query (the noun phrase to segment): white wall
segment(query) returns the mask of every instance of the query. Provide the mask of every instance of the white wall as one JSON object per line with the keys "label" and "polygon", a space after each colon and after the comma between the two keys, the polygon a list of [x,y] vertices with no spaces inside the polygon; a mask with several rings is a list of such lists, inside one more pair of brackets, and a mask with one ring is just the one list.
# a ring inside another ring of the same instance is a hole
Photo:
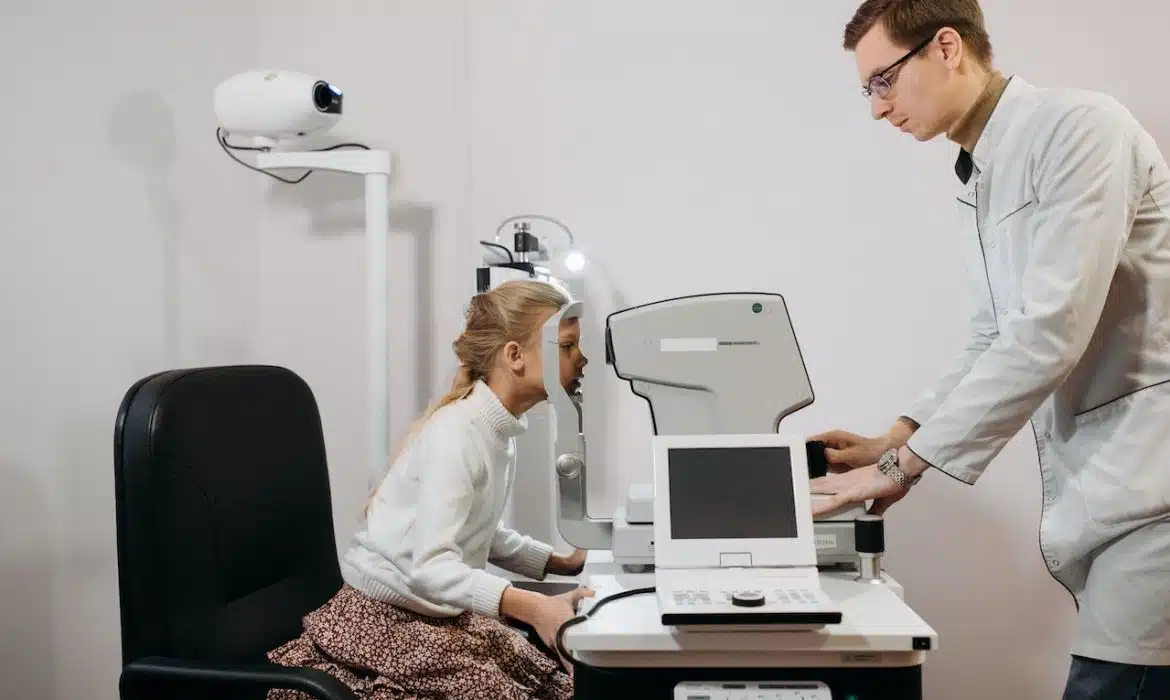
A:
{"label": "white wall", "polygon": [[112,452],[113,422],[122,394],[138,376],[177,365],[255,360],[260,307],[252,289],[259,191],[253,180],[230,182],[230,169],[216,143],[209,98],[216,82],[236,67],[255,63],[256,17],[251,3],[219,1],[197,3],[132,0],[97,3],[51,1],[7,7],[0,25],[0,62],[8,73],[0,163],[0,328],[4,328],[0,367],[0,674],[7,698],[116,698],[120,656],[114,532]]}
{"label": "white wall", "polygon": [[[339,541],[347,539],[364,492],[365,366],[360,182],[322,172],[292,187],[232,164],[214,142],[210,92],[224,76],[262,65],[316,72],[346,89],[346,119],[325,141],[356,140],[395,151],[391,247],[392,435],[451,375],[450,349],[472,281],[478,245],[508,215],[534,211],[562,217],[586,245],[595,271],[589,321],[591,457],[605,469],[592,480],[594,515],[609,514],[630,482],[649,479],[647,409],[604,365],[599,333],[610,310],[671,295],[744,288],[783,292],[790,306],[818,399],[788,425],[806,433],[838,425],[867,433],[883,429],[949,356],[960,335],[957,230],[951,227],[951,146],[917,144],[868,119],[850,57],[838,45],[854,2],[802,3],[798,11],[764,0],[693,4],[664,0],[539,3],[499,0],[155,3],[121,0],[99,6],[59,0],[8,12],[0,29],[0,59],[22,71],[19,89],[37,108],[4,112],[0,326],[6,329],[0,375],[0,630],[0,672],[17,698],[115,698],[118,660],[111,448],[113,414],[123,391],[138,376],[169,366],[255,361],[285,364],[307,377],[321,404],[331,465]],[[1031,437],[1015,440],[975,489],[932,478],[891,513],[889,566],[908,587],[908,599],[941,633],[942,648],[927,666],[927,698],[1056,698],[1066,667],[1073,606],[1045,571],[1037,550],[1038,481]],[[1170,23],[1170,7],[1162,0],[1111,3],[988,0],[984,3],[1002,66],[1035,82],[1102,88],[1126,101],[1170,152],[1170,86],[1150,51]],[[893,337],[905,344],[886,365]]]}

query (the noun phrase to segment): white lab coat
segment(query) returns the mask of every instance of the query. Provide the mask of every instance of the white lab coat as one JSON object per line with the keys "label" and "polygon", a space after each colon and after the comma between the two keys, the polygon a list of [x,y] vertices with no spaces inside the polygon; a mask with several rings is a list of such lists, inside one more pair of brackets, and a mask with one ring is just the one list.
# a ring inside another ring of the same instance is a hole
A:
{"label": "white lab coat", "polygon": [[961,153],[955,169],[960,178],[959,204],[969,226],[962,232],[973,309],[967,345],[955,362],[906,414],[921,424],[907,446],[935,468],[972,485],[1011,438],[1030,421],[1036,439],[1043,485],[1040,547],[1050,573],[1073,593],[1081,612],[1073,654],[1127,663],[1170,665],[1170,170],[1152,138],[1118,102],[1106,96],[1082,91],[1039,89],[1013,77],[970,156]]}

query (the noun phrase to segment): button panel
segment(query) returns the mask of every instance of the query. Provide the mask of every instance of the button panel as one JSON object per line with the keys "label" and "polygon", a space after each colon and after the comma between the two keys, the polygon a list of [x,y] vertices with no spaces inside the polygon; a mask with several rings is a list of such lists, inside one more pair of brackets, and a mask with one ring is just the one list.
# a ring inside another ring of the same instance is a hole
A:
{"label": "button panel", "polygon": [[762,681],[758,682],[683,682],[676,684],[673,695],[674,700],[833,700],[830,689],[821,681]]}
{"label": "button panel", "polygon": [[671,594],[675,604],[682,606],[705,605],[717,604],[724,605],[731,605],[732,596],[746,593],[765,596],[765,603],[769,605],[789,605],[794,604],[813,605],[817,603],[819,599],[816,593],[804,588],[779,588],[767,591],[760,589],[736,589],[713,591],[702,589],[674,589]]}

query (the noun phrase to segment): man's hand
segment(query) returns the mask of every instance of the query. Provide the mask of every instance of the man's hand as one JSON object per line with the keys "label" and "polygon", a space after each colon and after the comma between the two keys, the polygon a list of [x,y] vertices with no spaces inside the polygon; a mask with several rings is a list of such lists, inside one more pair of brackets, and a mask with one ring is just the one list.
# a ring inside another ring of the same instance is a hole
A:
{"label": "man's hand", "polygon": [[831,474],[811,480],[810,489],[812,493],[830,495],[830,497],[814,503],[812,510],[815,517],[842,507],[874,500],[868,512],[878,516],[904,496],[908,491],[879,471],[877,465],[871,465],[854,469],[848,472]]}
{"label": "man's hand", "polygon": [[[892,479],[884,474],[873,464],[842,473],[830,474],[809,481],[811,493],[832,496],[814,504],[812,509],[814,517],[839,508],[872,500],[872,504],[868,511],[872,515],[882,515],[891,506],[903,498],[909,489],[898,486]],[[922,460],[907,447],[903,446],[898,449],[898,468],[912,478],[919,477],[930,465]]]}
{"label": "man's hand", "polygon": [[563,555],[554,553],[550,555],[546,569],[546,573],[555,575],[574,576],[578,575],[583,572],[588,550],[576,549],[570,555]]}
{"label": "man's hand", "polygon": [[868,438],[843,430],[833,430],[811,437],[808,441],[819,441],[825,444],[825,455],[829,470],[833,472],[846,471],[875,464],[883,453],[894,445],[889,435]]}

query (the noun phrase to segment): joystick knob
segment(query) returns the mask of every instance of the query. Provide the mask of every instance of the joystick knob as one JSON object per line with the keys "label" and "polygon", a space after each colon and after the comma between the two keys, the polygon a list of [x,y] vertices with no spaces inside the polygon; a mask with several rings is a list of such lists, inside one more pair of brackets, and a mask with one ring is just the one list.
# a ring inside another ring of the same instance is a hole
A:
{"label": "joystick knob", "polygon": [[806,452],[809,475],[810,479],[822,477],[826,475],[828,471],[828,464],[825,452],[825,443],[822,441],[808,441],[806,444]]}
{"label": "joystick knob", "polygon": [[866,514],[856,519],[854,524],[855,542],[856,549],[859,553],[874,554],[883,554],[885,550],[884,537],[884,519],[880,516]]}
{"label": "joystick knob", "polygon": [[765,605],[765,597],[762,593],[751,591],[734,592],[731,599],[733,605],[743,607],[759,607]]}
{"label": "joystick knob", "polygon": [[884,534],[884,520],[881,516],[871,515],[864,515],[854,520],[854,531],[855,549],[858,553],[860,574],[857,579],[877,583],[882,582],[882,557],[885,551]]}

